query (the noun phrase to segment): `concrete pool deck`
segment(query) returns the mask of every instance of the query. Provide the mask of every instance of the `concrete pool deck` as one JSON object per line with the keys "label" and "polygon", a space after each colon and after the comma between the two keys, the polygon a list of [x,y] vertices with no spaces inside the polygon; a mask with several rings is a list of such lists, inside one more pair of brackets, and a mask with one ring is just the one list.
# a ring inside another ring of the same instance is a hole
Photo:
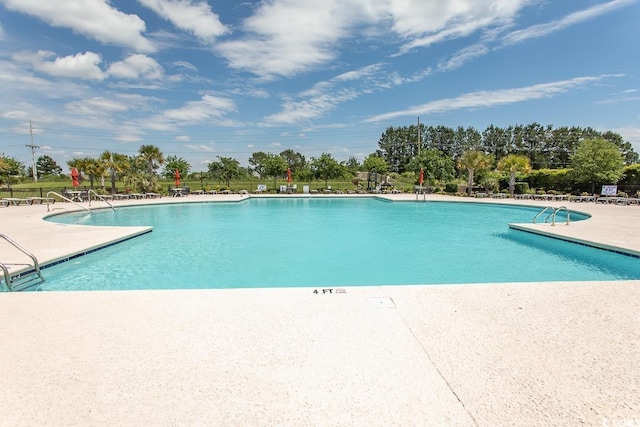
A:
{"label": "concrete pool deck", "polygon": [[[345,288],[345,293],[311,288],[212,290],[0,293],[0,391],[0,425],[462,425],[640,425],[640,281],[618,281]],[[45,222],[46,206],[14,206],[0,209],[1,231],[47,262],[147,230],[143,229],[66,226]],[[498,200],[502,203],[536,206],[564,206],[593,215],[591,219],[566,226],[525,225],[535,230],[640,254],[640,206],[629,206]],[[240,195],[153,199],[154,203],[238,200]],[[470,199],[427,195],[427,200],[478,202]],[[392,195],[393,200],[415,200],[415,195]],[[71,204],[52,205],[69,209]]]}

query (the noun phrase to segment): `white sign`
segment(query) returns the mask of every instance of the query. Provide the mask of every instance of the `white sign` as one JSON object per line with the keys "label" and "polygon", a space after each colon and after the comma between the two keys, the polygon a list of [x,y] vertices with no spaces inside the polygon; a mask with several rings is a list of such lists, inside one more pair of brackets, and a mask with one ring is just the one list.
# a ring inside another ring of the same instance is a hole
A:
{"label": "white sign", "polygon": [[602,188],[601,195],[608,196],[616,196],[617,194],[617,185],[603,185]]}

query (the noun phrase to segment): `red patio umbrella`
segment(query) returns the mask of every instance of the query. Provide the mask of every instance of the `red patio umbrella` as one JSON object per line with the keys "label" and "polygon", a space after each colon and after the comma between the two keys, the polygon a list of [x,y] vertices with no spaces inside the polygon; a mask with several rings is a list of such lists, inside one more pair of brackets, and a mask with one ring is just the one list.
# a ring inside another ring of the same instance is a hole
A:
{"label": "red patio umbrella", "polygon": [[77,169],[76,168],[72,168],[71,173],[72,183],[73,187],[75,187],[79,186],[80,183],[79,180],[80,175]]}
{"label": "red patio umbrella", "polygon": [[180,186],[180,173],[179,169],[176,168],[174,175],[175,182],[175,186],[178,187]]}
{"label": "red patio umbrella", "polygon": [[287,173],[287,181],[290,185],[292,181],[292,173],[290,168],[288,168]]}
{"label": "red patio umbrella", "polygon": [[422,185],[424,181],[424,171],[421,167],[419,175],[419,184]]}

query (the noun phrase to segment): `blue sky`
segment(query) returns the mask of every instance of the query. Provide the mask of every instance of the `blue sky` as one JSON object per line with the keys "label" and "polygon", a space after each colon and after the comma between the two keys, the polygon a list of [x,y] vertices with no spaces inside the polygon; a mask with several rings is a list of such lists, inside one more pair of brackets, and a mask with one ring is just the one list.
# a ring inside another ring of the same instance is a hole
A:
{"label": "blue sky", "polygon": [[237,158],[244,166],[253,151],[278,152],[291,148],[310,158],[328,152],[340,161],[356,155],[360,160],[376,150],[378,139],[388,126],[405,126],[420,121],[428,125],[472,126],[481,131],[490,125],[503,126],[536,122],[555,126],[579,126],[619,132],[640,153],[640,0],[321,0],[207,1],[193,0],[0,0],[0,152],[31,165],[29,121],[37,156],[48,154],[67,171],[66,161],[76,157],[97,157],[106,149],[133,156],[142,144],[158,145],[165,155],[177,155],[189,161],[194,171],[203,170],[218,156]]}

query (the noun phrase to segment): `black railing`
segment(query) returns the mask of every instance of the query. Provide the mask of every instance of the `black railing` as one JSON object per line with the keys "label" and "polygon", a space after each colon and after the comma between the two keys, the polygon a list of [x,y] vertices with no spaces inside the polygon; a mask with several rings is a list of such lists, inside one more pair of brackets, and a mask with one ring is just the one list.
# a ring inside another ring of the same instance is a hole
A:
{"label": "black railing", "polygon": [[[80,186],[76,187],[70,186],[65,186],[61,187],[52,187],[44,188],[40,187],[36,188],[22,188],[4,187],[0,188],[0,198],[4,198],[6,197],[11,198],[40,197],[46,197],[44,196],[48,191],[53,191],[60,194],[65,194],[66,190],[87,191],[93,188],[89,186]],[[125,188],[121,188],[116,190],[119,192],[125,192]],[[93,191],[97,191],[94,187]]]}

